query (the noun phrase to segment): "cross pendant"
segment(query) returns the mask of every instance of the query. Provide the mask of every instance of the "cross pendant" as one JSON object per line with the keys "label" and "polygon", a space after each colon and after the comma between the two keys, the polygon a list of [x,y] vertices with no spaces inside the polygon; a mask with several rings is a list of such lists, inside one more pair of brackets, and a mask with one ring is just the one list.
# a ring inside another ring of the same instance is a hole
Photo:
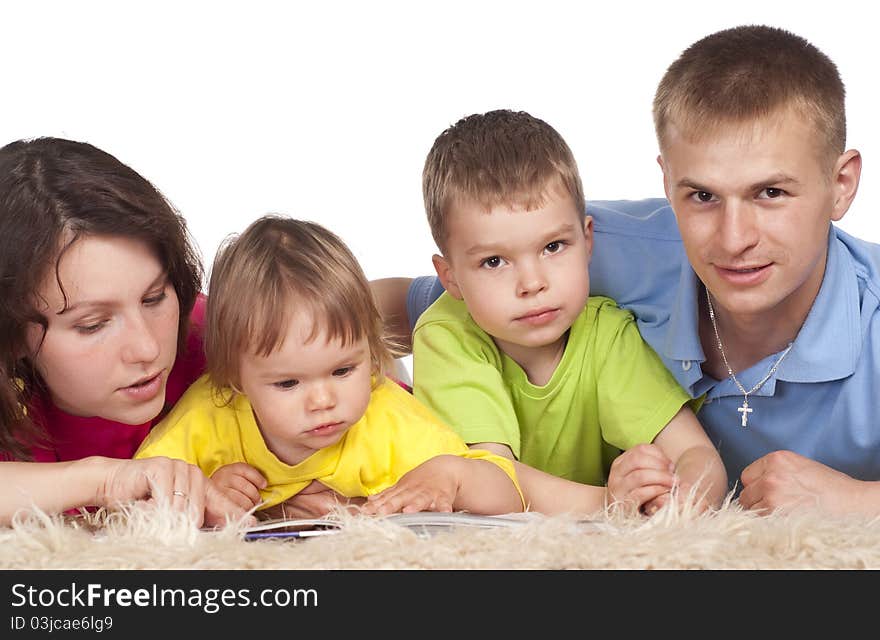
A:
{"label": "cross pendant", "polygon": [[744,398],[742,407],[741,407],[736,410],[742,414],[741,419],[741,427],[747,427],[748,414],[754,411],[750,408],[748,404],[747,398]]}

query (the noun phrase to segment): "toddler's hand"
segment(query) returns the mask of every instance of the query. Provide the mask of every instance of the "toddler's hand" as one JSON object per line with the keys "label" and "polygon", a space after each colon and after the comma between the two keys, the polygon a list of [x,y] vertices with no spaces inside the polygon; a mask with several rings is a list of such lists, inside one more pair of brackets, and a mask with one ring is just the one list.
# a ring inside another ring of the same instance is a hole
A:
{"label": "toddler's hand", "polygon": [[453,505],[459,489],[459,482],[454,470],[463,458],[450,455],[441,455],[430,459],[403,475],[396,484],[375,495],[369,496],[363,512],[370,514],[383,515],[399,512],[411,512],[426,511],[449,512],[453,511]]}

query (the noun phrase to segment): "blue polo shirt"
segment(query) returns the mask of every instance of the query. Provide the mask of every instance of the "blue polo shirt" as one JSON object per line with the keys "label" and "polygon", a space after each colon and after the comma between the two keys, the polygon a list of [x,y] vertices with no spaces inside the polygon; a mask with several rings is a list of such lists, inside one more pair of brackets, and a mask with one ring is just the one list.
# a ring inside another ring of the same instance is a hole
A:
{"label": "blue polo shirt", "polygon": [[[719,381],[701,371],[705,357],[698,335],[698,292],[701,284],[687,261],[673,213],[665,198],[634,201],[588,201],[588,213],[594,217],[594,251],[590,265],[591,295],[607,295],[635,314],[642,336],[661,357],[666,366],[693,398],[705,397],[697,415],[725,463],[731,484],[738,480],[743,469],[754,460],[774,450],[789,449],[861,480],[880,480],[880,418],[875,417],[880,381],[880,245],[860,240],[833,226],[829,232],[827,265],[820,291],[789,353],[765,384],[749,397],[750,414],[747,427],[741,427],[742,394],[730,377]],[[416,278],[409,290],[407,304],[411,324],[443,290],[436,277]],[[775,354],[736,375],[747,390],[764,377],[780,355]]]}

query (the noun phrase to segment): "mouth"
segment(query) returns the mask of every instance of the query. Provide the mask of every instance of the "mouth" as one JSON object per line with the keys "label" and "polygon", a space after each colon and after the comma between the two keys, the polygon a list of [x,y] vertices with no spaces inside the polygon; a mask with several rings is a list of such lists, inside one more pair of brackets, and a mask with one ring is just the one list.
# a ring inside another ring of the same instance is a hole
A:
{"label": "mouth", "polygon": [[515,318],[515,322],[520,322],[531,325],[541,325],[549,323],[559,315],[561,309],[546,307],[532,310],[521,316]]}
{"label": "mouth", "polygon": [[757,272],[769,266],[772,263],[766,263],[766,264],[744,267],[726,267],[718,265],[719,270],[728,271],[734,273],[752,273]]}
{"label": "mouth", "polygon": [[746,286],[759,284],[765,280],[769,276],[772,267],[774,263],[770,263],[736,266],[715,265],[716,272],[725,281],[733,285],[741,285]]}
{"label": "mouth", "polygon": [[134,402],[144,402],[151,401],[159,395],[163,389],[163,382],[165,370],[164,369],[156,373],[146,376],[127,386],[121,387],[117,390]]}
{"label": "mouth", "polygon": [[146,376],[127,386],[119,388],[122,390],[136,390],[144,388],[157,381],[164,371],[159,371],[159,372]]}
{"label": "mouth", "polygon": [[305,433],[318,436],[327,435],[334,433],[340,429],[345,424],[344,421],[338,421],[334,422],[327,422],[307,430]]}

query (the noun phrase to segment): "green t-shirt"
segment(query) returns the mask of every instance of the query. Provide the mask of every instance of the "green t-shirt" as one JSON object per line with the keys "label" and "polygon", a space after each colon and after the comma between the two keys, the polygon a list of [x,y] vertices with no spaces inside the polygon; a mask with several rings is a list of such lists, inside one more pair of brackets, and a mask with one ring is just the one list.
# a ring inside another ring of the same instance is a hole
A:
{"label": "green t-shirt", "polygon": [[520,461],[551,474],[594,485],[605,484],[611,462],[621,451],[653,440],[689,398],[648,344],[643,341],[631,313],[618,308],[612,299],[592,296],[572,326],[562,359],[546,386],[531,385],[521,367],[497,347],[492,338],[472,320],[464,303],[444,293],[420,316],[413,333],[414,395],[430,407],[468,443],[496,442],[508,445]]}

